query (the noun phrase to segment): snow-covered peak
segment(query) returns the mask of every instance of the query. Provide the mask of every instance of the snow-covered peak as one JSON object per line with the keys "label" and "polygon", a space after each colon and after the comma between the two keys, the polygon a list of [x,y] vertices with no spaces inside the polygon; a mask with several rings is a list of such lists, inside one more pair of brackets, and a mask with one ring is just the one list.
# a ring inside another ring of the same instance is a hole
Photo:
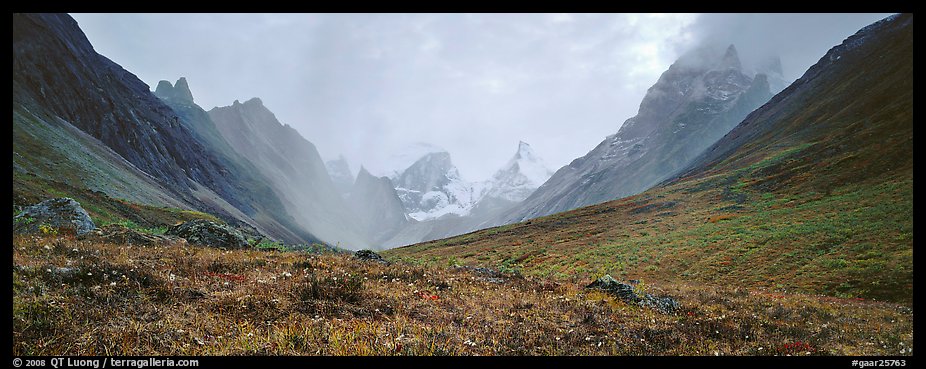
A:
{"label": "snow-covered peak", "polygon": [[540,157],[536,155],[530,145],[521,140],[517,151],[504,167],[497,171],[489,181],[483,186],[485,190],[484,196],[503,199],[516,202],[521,201],[552,176],[553,172],[546,165]]}
{"label": "snow-covered peak", "polygon": [[540,157],[536,155],[530,145],[520,140],[518,150],[514,156],[509,160],[505,166],[493,175],[493,181],[498,182],[499,180],[503,181],[517,174],[523,175],[527,181],[527,184],[533,185],[534,188],[538,187],[544,182],[552,176],[553,172],[546,165]]}

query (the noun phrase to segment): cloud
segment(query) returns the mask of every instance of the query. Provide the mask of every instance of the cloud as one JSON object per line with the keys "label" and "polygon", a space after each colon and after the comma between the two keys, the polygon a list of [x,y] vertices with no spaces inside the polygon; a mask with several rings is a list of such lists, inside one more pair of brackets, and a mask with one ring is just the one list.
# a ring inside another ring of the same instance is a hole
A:
{"label": "cloud", "polygon": [[153,86],[160,80],[187,77],[196,101],[206,109],[257,96],[282,122],[292,125],[317,146],[324,158],[345,154],[355,172],[361,164],[374,169],[399,148],[417,142],[428,142],[448,149],[464,177],[472,181],[487,178],[515,153],[519,139],[530,143],[547,163],[557,168],[588,152],[635,113],[645,92],[675,59],[698,41],[734,42],[746,59],[769,51],[781,55],[786,75],[795,78],[830,47],[879,16],[857,15],[537,14],[74,14],[96,49]]}

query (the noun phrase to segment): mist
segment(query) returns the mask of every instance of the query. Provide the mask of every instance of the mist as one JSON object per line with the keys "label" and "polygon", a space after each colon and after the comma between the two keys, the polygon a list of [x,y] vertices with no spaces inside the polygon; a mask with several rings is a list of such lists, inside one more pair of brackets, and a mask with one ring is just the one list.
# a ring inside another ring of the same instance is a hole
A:
{"label": "mist", "polygon": [[645,92],[679,55],[702,43],[735,44],[746,67],[769,56],[780,56],[785,79],[791,83],[831,47],[861,28],[888,14],[72,14],[97,50],[154,87],[159,80],[187,77],[196,103],[206,109],[258,97],[284,123],[291,125],[316,146],[325,160],[344,154],[356,174],[361,164],[375,173],[384,169],[389,156],[418,141],[446,148],[464,178],[475,181],[486,179],[512,156],[520,140],[527,142],[554,170],[587,153],[635,113]]}

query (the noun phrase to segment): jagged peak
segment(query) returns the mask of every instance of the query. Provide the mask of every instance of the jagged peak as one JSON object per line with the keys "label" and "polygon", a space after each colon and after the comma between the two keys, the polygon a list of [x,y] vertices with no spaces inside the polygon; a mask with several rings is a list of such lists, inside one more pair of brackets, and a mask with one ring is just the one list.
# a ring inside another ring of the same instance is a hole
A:
{"label": "jagged peak", "polygon": [[180,77],[175,84],[171,85],[170,81],[164,80],[160,80],[155,90],[155,95],[162,99],[178,102],[193,104],[194,100],[185,77]]}
{"label": "jagged peak", "polygon": [[244,105],[255,105],[262,106],[263,104],[261,99],[257,97],[252,97],[252,98],[244,102]]}
{"label": "jagged peak", "polygon": [[727,49],[721,61],[720,67],[724,69],[732,68],[738,70],[742,69],[742,67],[738,54],[736,47],[732,44],[730,44]]}
{"label": "jagged peak", "polygon": [[523,158],[528,159],[535,157],[532,147],[527,143],[523,141],[519,141],[518,151],[515,156],[515,159]]}
{"label": "jagged peak", "polygon": [[173,86],[169,81],[165,80],[160,80],[155,90],[155,94],[159,95],[163,95],[170,94],[173,90]]}

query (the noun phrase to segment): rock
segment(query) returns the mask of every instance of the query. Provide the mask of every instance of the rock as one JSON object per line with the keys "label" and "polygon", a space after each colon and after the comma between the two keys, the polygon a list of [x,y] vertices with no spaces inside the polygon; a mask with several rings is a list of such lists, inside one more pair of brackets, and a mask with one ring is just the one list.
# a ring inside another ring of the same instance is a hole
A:
{"label": "rock", "polygon": [[378,254],[371,250],[360,250],[355,252],[353,258],[356,259],[366,261],[371,261],[381,263],[387,265],[391,264],[384,259]]}
{"label": "rock", "polygon": [[136,231],[119,224],[110,224],[85,235],[83,239],[97,240],[112,243],[134,245],[143,245],[143,246],[176,242],[181,240],[179,237],[148,234]]}
{"label": "rock", "polygon": [[668,297],[659,297],[646,293],[638,293],[634,287],[640,282],[633,279],[633,285],[620,282],[609,275],[606,275],[586,286],[586,289],[594,289],[603,291],[613,295],[628,303],[634,303],[657,310],[665,314],[671,314],[679,308],[679,304],[674,298]]}
{"label": "rock", "polygon": [[24,208],[22,212],[14,217],[14,231],[18,233],[42,233],[40,226],[45,225],[57,229],[62,228],[75,230],[77,236],[81,236],[89,233],[96,227],[89,215],[78,202],[70,198],[56,198],[43,201],[37,204]]}
{"label": "rock", "polygon": [[190,243],[205,246],[229,249],[243,249],[249,246],[247,241],[243,235],[238,231],[227,226],[218,224],[207,220],[198,219],[170,226],[164,235],[182,237]]}
{"label": "rock", "polygon": [[454,269],[461,270],[465,270],[475,274],[483,276],[482,280],[486,281],[490,283],[501,284],[505,283],[507,281],[504,274],[497,270],[491,268],[483,267],[461,266],[455,266]]}

